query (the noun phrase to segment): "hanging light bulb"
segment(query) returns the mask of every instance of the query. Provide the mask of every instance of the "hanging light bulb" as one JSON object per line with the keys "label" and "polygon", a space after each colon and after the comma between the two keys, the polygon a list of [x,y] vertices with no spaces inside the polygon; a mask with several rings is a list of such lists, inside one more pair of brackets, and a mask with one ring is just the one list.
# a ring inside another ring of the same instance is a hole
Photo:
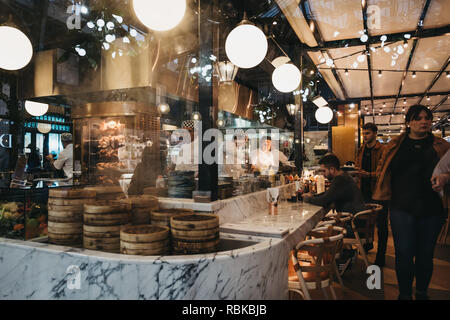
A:
{"label": "hanging light bulb", "polygon": [[170,106],[166,103],[160,103],[157,107],[159,113],[162,114],[166,114],[170,112]]}
{"label": "hanging light bulb", "polygon": [[218,127],[223,127],[225,125],[225,121],[222,119],[218,119],[216,123]]}
{"label": "hanging light bulb", "polygon": [[406,104],[406,97],[403,101],[403,104]]}
{"label": "hanging light bulb", "polygon": [[416,73],[415,70],[412,74],[412,78],[416,78]]}
{"label": "hanging light bulb", "polygon": [[332,120],[333,116],[333,111],[327,106],[323,107],[320,107],[316,110],[315,115],[316,120],[320,123],[323,124],[329,123]]}
{"label": "hanging light bulb", "polygon": [[449,78],[450,78],[450,73],[448,70],[446,73],[446,77]]}
{"label": "hanging light bulb", "polygon": [[184,17],[186,9],[186,0],[133,0],[133,9],[138,19],[148,28],[157,31],[167,31],[172,29],[178,25]]}
{"label": "hanging light bulb", "polygon": [[430,101],[430,97],[428,95],[427,97],[427,101]]}
{"label": "hanging light bulb", "polygon": [[382,72],[380,69],[378,72],[378,77],[382,77]]}
{"label": "hanging light bulb", "polygon": [[345,75],[348,76],[349,74],[348,69],[345,69]]}
{"label": "hanging light bulb", "polygon": [[244,20],[228,34],[225,44],[225,49],[227,56],[232,63],[241,68],[246,68],[244,69],[252,68],[259,64],[265,57],[267,53],[268,47],[267,39],[263,31],[248,21],[244,14]]}
{"label": "hanging light bulb", "polygon": [[[218,73],[220,82],[226,83],[230,83],[234,80],[239,69],[239,68],[229,61],[222,61],[220,62],[215,64],[215,68],[217,73]],[[191,62],[196,64],[197,60],[196,58],[192,58]]]}
{"label": "hanging light bulb", "polygon": [[275,69],[272,75],[272,82],[274,86],[278,91],[286,93],[291,92],[297,89],[300,84],[301,78],[301,74],[298,68],[294,65],[290,63],[287,63],[280,66]]}
{"label": "hanging light bulb", "polygon": [[29,100],[25,101],[25,108],[28,113],[33,116],[41,116],[45,114],[48,110],[48,104],[40,103],[32,101],[27,101]]}
{"label": "hanging light bulb", "polygon": [[192,120],[201,120],[201,115],[200,113],[196,111],[197,112],[193,112],[192,115]]}
{"label": "hanging light bulb", "polygon": [[25,67],[30,61],[33,55],[33,48],[31,43],[29,39],[23,32],[18,29],[14,27],[8,26],[0,26],[0,68],[3,69],[12,71],[21,69]]}

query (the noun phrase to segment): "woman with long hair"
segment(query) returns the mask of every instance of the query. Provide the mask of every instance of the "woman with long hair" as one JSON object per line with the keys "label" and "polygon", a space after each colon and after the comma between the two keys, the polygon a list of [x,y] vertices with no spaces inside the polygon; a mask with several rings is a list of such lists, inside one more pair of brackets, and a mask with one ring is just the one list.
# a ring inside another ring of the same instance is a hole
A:
{"label": "woman with long hair", "polygon": [[432,113],[425,105],[415,105],[410,107],[406,115],[405,123],[407,127],[406,132],[391,140],[383,152],[377,170],[378,179],[373,196],[374,200],[390,200],[390,219],[395,249],[395,264],[397,279],[399,287],[399,299],[412,300],[412,285],[415,276],[416,286],[415,296],[416,300],[428,299],[427,290],[433,273],[433,258],[436,241],[446,216],[441,198],[432,188],[431,179],[433,171],[436,165],[449,148],[450,144],[444,140],[435,136],[431,133]]}

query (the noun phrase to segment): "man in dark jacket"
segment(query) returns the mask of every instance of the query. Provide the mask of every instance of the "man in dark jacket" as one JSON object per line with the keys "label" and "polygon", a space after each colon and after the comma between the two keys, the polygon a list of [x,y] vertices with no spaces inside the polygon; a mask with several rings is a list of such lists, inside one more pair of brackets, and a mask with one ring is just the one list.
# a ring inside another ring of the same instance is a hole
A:
{"label": "man in dark jacket", "polygon": [[[372,201],[372,194],[375,188],[377,177],[376,172],[377,166],[382,154],[384,147],[376,140],[377,134],[377,126],[373,123],[366,123],[363,127],[363,135],[364,143],[362,147],[358,150],[356,162],[356,166],[359,170],[359,175],[360,177],[359,184],[366,203],[377,203],[383,206],[383,210],[377,215],[377,224],[378,246],[375,264],[381,267],[384,267],[388,235],[388,203],[381,201]],[[370,250],[374,245],[371,243],[364,246],[366,251]]]}
{"label": "man in dark jacket", "polygon": [[341,170],[339,159],[333,154],[326,154],[319,162],[320,167],[325,177],[331,181],[330,188],[322,194],[313,196],[309,193],[303,195],[304,202],[305,201],[319,206],[328,207],[332,204],[334,204],[336,210],[340,212],[348,212],[353,214],[365,210],[365,205],[363,197],[357,185],[351,176]]}

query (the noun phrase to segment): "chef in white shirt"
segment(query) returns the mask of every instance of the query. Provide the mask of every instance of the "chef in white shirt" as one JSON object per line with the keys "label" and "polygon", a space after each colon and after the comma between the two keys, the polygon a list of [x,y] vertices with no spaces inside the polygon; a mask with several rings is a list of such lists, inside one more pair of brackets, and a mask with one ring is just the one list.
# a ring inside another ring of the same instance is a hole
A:
{"label": "chef in white shirt", "polygon": [[64,149],[59,153],[57,160],[54,160],[51,154],[47,156],[47,158],[56,170],[63,170],[65,176],[69,179],[73,178],[73,152],[72,133],[62,133],[61,136],[61,141]]}
{"label": "chef in white shirt", "polygon": [[267,175],[271,172],[277,172],[279,167],[279,161],[278,157],[279,155],[278,150],[272,148],[272,142],[270,136],[265,136],[262,140],[260,147],[252,152],[250,157],[251,159],[252,169],[259,172],[263,175]]}

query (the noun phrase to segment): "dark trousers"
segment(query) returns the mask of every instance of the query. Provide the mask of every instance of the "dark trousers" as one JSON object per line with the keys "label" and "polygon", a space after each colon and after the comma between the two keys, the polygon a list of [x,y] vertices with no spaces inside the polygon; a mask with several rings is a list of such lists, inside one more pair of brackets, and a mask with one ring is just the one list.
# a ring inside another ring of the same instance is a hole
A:
{"label": "dark trousers", "polygon": [[383,209],[378,213],[376,221],[377,229],[378,242],[378,246],[376,258],[375,262],[384,264],[387,245],[388,235],[388,202],[384,201],[380,201],[372,200],[372,195],[368,192],[363,193],[364,199],[366,203],[374,203],[382,205]]}
{"label": "dark trousers", "polygon": [[373,202],[383,206],[383,209],[378,213],[376,223],[377,227],[378,245],[376,259],[376,263],[382,263],[384,264],[387,245],[388,237],[388,214],[389,210],[388,207],[388,203],[383,201],[375,201]]}
{"label": "dark trousers", "polygon": [[437,239],[445,219],[445,216],[431,216],[419,218],[413,216],[406,212],[395,209],[390,209],[390,215],[391,227],[393,235],[395,250],[395,265],[398,284],[399,286],[400,296],[407,297],[412,296],[412,286],[414,277],[416,277],[416,290],[426,292],[432,277],[433,267],[433,259],[434,251]]}

